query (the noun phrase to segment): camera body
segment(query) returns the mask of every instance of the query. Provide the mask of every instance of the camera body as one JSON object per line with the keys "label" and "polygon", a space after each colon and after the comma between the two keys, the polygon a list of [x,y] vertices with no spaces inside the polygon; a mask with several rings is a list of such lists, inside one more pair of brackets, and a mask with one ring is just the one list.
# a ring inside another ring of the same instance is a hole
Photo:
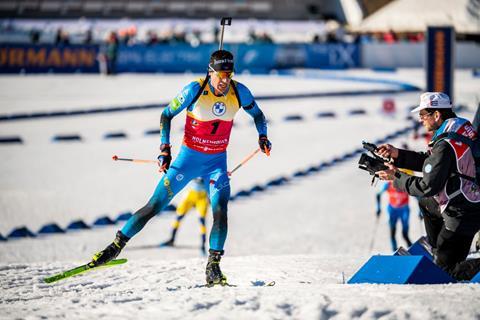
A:
{"label": "camera body", "polygon": [[363,153],[360,158],[358,164],[360,169],[367,171],[372,175],[375,175],[375,172],[385,170],[389,168],[385,165],[384,166],[384,161],[376,158],[372,157],[365,153]]}
{"label": "camera body", "polygon": [[383,162],[389,162],[389,159],[384,158],[376,154],[377,147],[375,144],[362,141],[363,148],[370,152],[373,155],[371,156],[366,153],[362,153],[358,163],[360,169],[364,170],[370,173],[370,175],[376,176],[375,172],[389,169]]}

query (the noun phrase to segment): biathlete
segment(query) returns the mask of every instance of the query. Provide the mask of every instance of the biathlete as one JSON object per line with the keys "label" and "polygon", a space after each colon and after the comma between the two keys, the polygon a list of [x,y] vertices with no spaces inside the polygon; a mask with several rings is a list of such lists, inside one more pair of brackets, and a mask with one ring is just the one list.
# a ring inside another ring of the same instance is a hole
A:
{"label": "biathlete", "polygon": [[376,214],[378,219],[381,213],[381,197],[384,192],[387,192],[389,201],[388,200],[387,211],[389,216],[390,238],[393,251],[396,251],[398,247],[396,237],[396,226],[399,219],[402,225],[402,235],[408,246],[413,245],[408,236],[409,228],[409,218],[410,214],[409,203],[409,197],[408,193],[396,189],[391,182],[386,182],[376,196],[377,202],[377,209]]}
{"label": "biathlete", "polygon": [[203,254],[206,254],[206,217],[209,207],[209,202],[207,190],[204,180],[201,178],[195,178],[191,184],[187,194],[179,204],[176,211],[176,219],[173,223],[170,239],[161,244],[162,247],[174,247],[176,236],[182,220],[189,211],[193,208],[195,208],[199,215],[201,242],[201,250]]}
{"label": "biathlete", "polygon": [[[221,257],[224,253],[224,246],[227,234],[227,211],[230,194],[230,183],[227,171],[227,149],[235,115],[241,108],[253,118],[259,137],[258,141],[260,149],[268,155],[272,146],[267,136],[267,125],[265,117],[248,88],[239,82],[232,80],[234,73],[234,59],[232,54],[225,50],[217,50],[211,55],[208,67],[208,73],[206,77],[190,83],[172,100],[162,113],[160,123],[161,139],[160,154],[158,158],[160,169],[165,172],[148,203],[136,212],[117,233],[114,241],[103,250],[94,255],[92,264],[101,265],[117,257],[128,241],[140,231],[152,217],[162,212],[176,194],[184,188],[188,182],[197,177],[201,177],[208,182],[208,192],[213,214],[213,222],[209,239],[209,255],[206,267],[206,280],[209,285],[226,284],[226,279],[220,268]],[[177,157],[171,166],[170,126],[172,118],[178,114],[186,108],[186,117],[183,142]]]}

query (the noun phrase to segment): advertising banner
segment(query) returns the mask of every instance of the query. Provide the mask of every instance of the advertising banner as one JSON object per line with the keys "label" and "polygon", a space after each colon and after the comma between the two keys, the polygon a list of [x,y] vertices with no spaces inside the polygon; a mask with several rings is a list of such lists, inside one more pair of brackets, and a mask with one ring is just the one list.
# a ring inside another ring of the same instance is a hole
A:
{"label": "advertising banner", "polygon": [[[351,44],[226,44],[225,49],[231,51],[235,56],[235,72],[267,73],[274,69],[309,68],[346,68],[359,67],[359,46]],[[40,45],[16,45],[1,44],[0,49],[0,73],[44,73],[48,72],[61,73],[86,72],[99,72],[99,46],[70,45],[66,46]],[[211,44],[206,44],[193,47],[188,44],[164,44],[150,45],[139,44],[131,46],[119,45],[116,53],[115,72],[181,73],[186,72],[203,73],[207,71],[210,54],[218,49],[217,45]]]}
{"label": "advertising banner", "polygon": [[22,72],[29,73],[44,73],[48,72],[61,73],[88,72],[98,72],[98,63],[97,59],[98,51],[98,46],[76,45],[63,46],[45,45],[38,45],[0,44],[0,69],[2,73],[18,73]]}

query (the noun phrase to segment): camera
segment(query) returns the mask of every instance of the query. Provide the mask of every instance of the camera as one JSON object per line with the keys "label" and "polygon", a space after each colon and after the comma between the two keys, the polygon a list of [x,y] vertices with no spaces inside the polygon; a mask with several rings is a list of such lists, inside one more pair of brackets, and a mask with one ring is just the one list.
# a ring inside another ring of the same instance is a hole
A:
{"label": "camera", "polygon": [[365,153],[363,153],[360,158],[358,163],[360,169],[367,171],[372,175],[375,175],[375,172],[385,170],[389,168],[385,165],[384,166],[384,161],[376,158],[372,157]]}
{"label": "camera", "polygon": [[391,160],[380,156],[376,154],[377,147],[375,144],[362,141],[363,148],[370,152],[373,155],[371,156],[366,153],[362,153],[358,163],[360,169],[367,171],[371,174],[370,175],[376,176],[375,172],[388,169],[389,168],[383,163]]}

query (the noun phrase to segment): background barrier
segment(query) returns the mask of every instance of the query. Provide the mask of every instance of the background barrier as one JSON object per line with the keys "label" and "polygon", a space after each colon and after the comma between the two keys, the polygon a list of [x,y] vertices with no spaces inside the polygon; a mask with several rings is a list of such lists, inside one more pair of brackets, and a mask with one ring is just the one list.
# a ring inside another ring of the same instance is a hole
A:
{"label": "background barrier", "polygon": [[[373,70],[394,72],[398,68],[421,68],[425,66],[425,43],[414,43],[400,42],[392,44],[371,42],[359,44],[330,44],[326,43],[294,44],[230,44],[225,46],[236,56],[236,72],[267,73],[271,71],[295,68],[318,69],[373,68]],[[70,45],[66,46],[38,45],[0,44],[0,73],[43,73],[47,72],[62,73],[80,72],[85,73],[99,73],[98,56],[100,45]],[[206,72],[206,64],[211,53],[217,49],[216,45],[206,44],[195,47],[185,44],[164,45],[160,44],[151,46],[141,44],[129,46],[119,45],[116,72],[159,72],[163,73]],[[458,42],[455,47],[455,68],[480,68],[480,45],[473,42]]]}
{"label": "background barrier", "polygon": [[[267,73],[274,69],[303,68],[324,68],[333,69],[354,68],[360,66],[360,51],[358,45],[354,44],[256,44],[252,45],[240,44],[225,45],[226,49],[232,51],[236,59],[236,72],[248,71],[250,73]],[[87,73],[99,73],[98,55],[101,48],[97,45],[86,46],[82,45],[68,45],[62,46],[39,45],[0,44],[0,73],[43,73],[47,72],[64,73],[82,72]],[[218,49],[215,44],[206,44],[195,47],[185,44],[163,45],[164,44],[152,45],[139,44],[128,46],[123,45],[119,46],[116,66],[116,72],[154,72],[170,73],[197,72],[202,73],[207,71],[207,63],[212,52]]]}

